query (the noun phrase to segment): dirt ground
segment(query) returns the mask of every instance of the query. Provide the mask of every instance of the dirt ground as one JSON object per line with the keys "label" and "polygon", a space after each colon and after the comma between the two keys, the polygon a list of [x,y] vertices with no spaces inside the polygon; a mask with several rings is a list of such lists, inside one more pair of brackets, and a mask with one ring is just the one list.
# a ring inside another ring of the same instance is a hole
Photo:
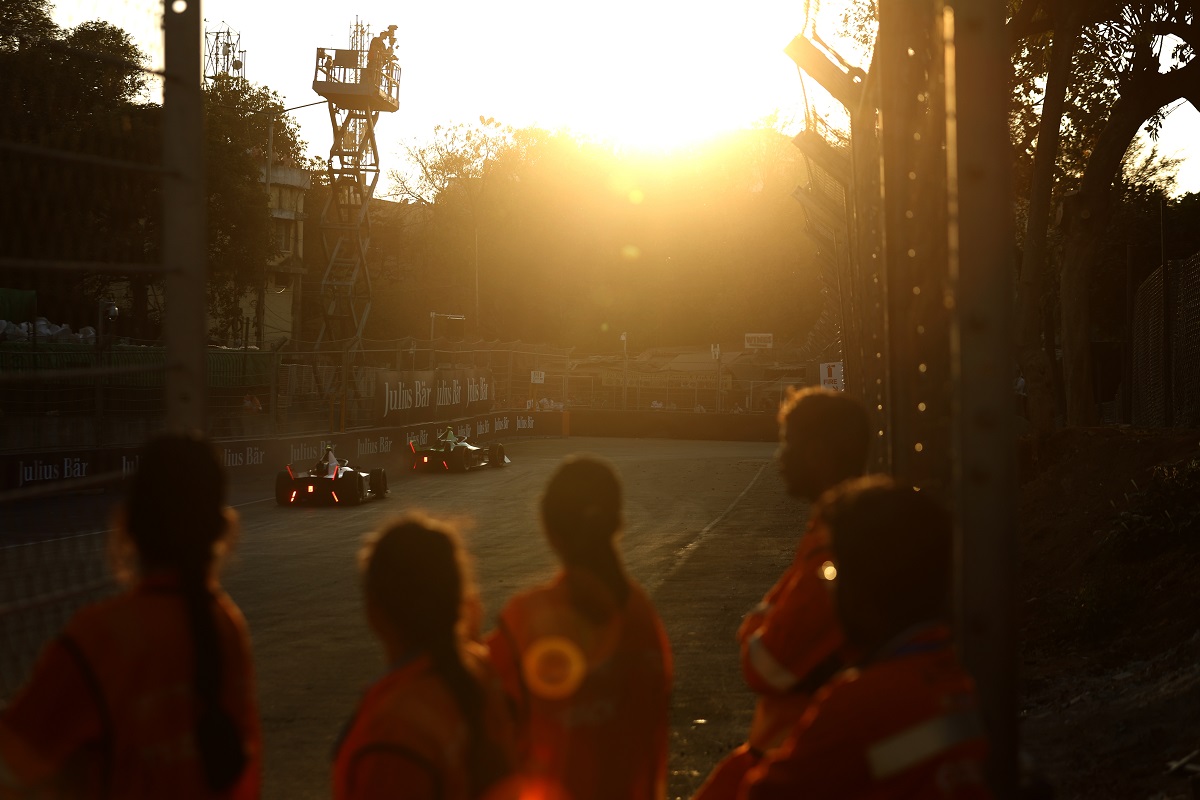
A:
{"label": "dirt ground", "polygon": [[[1024,751],[1058,800],[1193,799],[1188,766],[1167,767],[1200,748],[1200,431],[1067,430],[1038,443],[1022,442],[1023,474],[1019,492],[1022,663],[1020,711]],[[785,496],[774,474],[752,486],[710,538],[702,541],[656,590],[655,601],[666,622],[677,657],[678,686],[674,705],[671,798],[686,798],[720,756],[743,739],[751,701],[742,684],[731,636],[741,616],[786,567],[806,508]],[[723,587],[717,592],[697,591],[697,587]]]}
{"label": "dirt ground", "polygon": [[1040,443],[1026,442],[1026,473],[1020,496],[1022,594],[1022,728],[1026,751],[1054,785],[1057,798],[1193,798],[1186,764],[1170,772],[1168,766],[1200,748],[1200,507],[1200,431],[1153,432],[1121,428],[1064,431]]}

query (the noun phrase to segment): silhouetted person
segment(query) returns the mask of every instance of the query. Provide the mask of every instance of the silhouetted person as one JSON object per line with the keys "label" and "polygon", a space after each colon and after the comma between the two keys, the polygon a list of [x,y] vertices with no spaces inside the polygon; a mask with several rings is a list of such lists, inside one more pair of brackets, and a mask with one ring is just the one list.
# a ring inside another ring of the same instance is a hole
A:
{"label": "silhouetted person", "polygon": [[668,738],[668,707],[672,681],[671,653],[661,622],[645,592],[626,575],[615,541],[623,525],[622,488],[611,465],[592,456],[567,458],[550,479],[541,500],[541,522],[548,540],[563,567],[553,582],[517,595],[506,605],[488,642],[493,660],[516,707],[525,777],[535,785],[530,796],[579,800],[655,800],[665,797]]}
{"label": "silhouetted person", "polygon": [[469,643],[463,635],[461,620],[468,598],[473,597],[457,533],[448,525],[417,514],[410,514],[393,521],[367,541],[360,554],[366,615],[386,654],[390,671],[367,691],[336,750],[333,780],[334,800],[393,798],[404,800],[465,800],[482,797],[513,771],[514,733],[505,695],[481,645]]}
{"label": "silhouetted person", "polygon": [[982,778],[987,748],[972,682],[957,660],[949,626],[953,568],[952,526],[950,516],[932,497],[879,476],[846,483],[824,495],[814,516],[830,535],[830,559],[819,569],[849,642],[862,656],[854,668],[843,671],[818,692],[781,747],[771,752],[747,777],[737,796],[743,800],[890,798],[981,800],[991,797]]}
{"label": "silhouetted person", "polygon": [[[772,747],[777,745],[807,705],[812,693],[847,662],[845,640],[830,603],[829,595],[818,576],[818,568],[828,557],[828,533],[812,519],[800,539],[792,565],[743,622],[738,632],[742,670],[748,685],[758,696],[748,741],[718,764],[695,796],[696,800],[725,800],[732,797],[744,774]],[[862,475],[871,439],[868,416],[863,405],[844,393],[815,387],[790,391],[778,413],[780,426],[779,469],[789,494],[809,502],[844,481]]]}
{"label": "silhouetted person", "polygon": [[0,715],[0,789],[37,787],[51,796],[162,800],[259,797],[261,747],[248,633],[242,614],[217,584],[216,564],[237,526],[236,513],[226,505],[226,475],[210,444],[197,435],[164,435],[150,441],[143,450],[123,503],[115,511],[113,523],[118,546],[129,554],[131,576],[125,592],[80,610],[42,654],[29,682]]}

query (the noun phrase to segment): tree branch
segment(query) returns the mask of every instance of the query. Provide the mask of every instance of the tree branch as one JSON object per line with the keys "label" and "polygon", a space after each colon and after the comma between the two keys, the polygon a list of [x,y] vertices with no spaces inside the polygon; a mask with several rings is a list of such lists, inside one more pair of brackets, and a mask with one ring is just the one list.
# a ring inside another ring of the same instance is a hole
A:
{"label": "tree branch", "polygon": [[1195,49],[1200,50],[1200,27],[1196,24],[1188,24],[1172,20],[1162,20],[1147,22],[1144,27],[1150,33],[1156,36],[1174,36],[1182,40]]}
{"label": "tree branch", "polygon": [[1185,66],[1163,73],[1143,71],[1123,88],[1097,141],[1092,156],[1088,162],[1081,187],[1081,195],[1097,199],[1106,198],[1125,152],[1141,126],[1159,109],[1177,99],[1200,97],[1200,58],[1195,58]]}
{"label": "tree branch", "polygon": [[1025,0],[1016,11],[1005,27],[1009,38],[1010,44],[1014,45],[1023,39],[1050,31],[1051,27],[1050,19],[1043,17],[1035,22],[1038,10],[1042,7],[1042,0]]}

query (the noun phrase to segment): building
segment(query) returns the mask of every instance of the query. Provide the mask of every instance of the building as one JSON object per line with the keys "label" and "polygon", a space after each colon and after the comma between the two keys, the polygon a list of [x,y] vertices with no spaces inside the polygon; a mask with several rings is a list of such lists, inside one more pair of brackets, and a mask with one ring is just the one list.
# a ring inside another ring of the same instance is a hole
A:
{"label": "building", "polygon": [[259,171],[267,192],[275,245],[279,252],[276,258],[266,265],[264,280],[255,295],[247,295],[241,302],[243,318],[252,320],[250,342],[261,348],[273,349],[296,337],[300,327],[303,277],[306,273],[304,255],[304,233],[306,217],[306,196],[311,184],[311,174],[302,168],[274,164],[268,174],[265,164]]}

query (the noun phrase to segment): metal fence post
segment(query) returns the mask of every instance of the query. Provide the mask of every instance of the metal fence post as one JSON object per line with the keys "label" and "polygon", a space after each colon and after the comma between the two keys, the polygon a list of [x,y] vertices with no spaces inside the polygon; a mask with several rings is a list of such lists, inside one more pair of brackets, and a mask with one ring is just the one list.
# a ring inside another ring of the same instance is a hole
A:
{"label": "metal fence post", "polygon": [[989,774],[996,797],[1015,798],[1018,782],[1016,587],[1016,465],[1012,402],[1012,211],[1009,195],[1007,120],[1008,59],[1003,2],[956,3],[945,11],[949,252],[950,283],[956,303],[951,322],[952,368],[957,388],[955,474],[958,529],[957,533],[959,632],[964,659],[979,684],[981,706],[991,743]]}
{"label": "metal fence post", "polygon": [[205,429],[206,368],[206,219],[204,179],[201,0],[163,0],[163,18],[165,62],[163,96],[163,251],[165,274],[165,306],[163,333],[167,354],[165,410],[168,429]]}

